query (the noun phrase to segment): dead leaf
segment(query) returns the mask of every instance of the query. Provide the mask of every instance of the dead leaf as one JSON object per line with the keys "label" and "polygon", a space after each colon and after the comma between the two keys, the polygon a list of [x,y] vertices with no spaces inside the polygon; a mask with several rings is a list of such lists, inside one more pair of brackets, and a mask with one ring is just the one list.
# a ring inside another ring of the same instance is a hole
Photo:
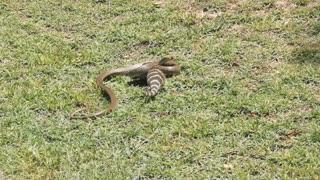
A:
{"label": "dead leaf", "polygon": [[157,1],[159,2],[155,2],[153,3],[155,7],[159,8],[163,6],[164,6],[164,2],[162,1]]}
{"label": "dead leaf", "polygon": [[251,112],[249,115],[249,117],[253,118],[257,118],[261,116],[259,114],[255,112]]}
{"label": "dead leaf", "polygon": [[277,120],[272,118],[269,118],[268,121],[274,124],[278,123],[277,122]]}
{"label": "dead leaf", "polygon": [[301,134],[301,131],[299,131],[295,129],[294,130],[290,130],[287,134],[280,137],[281,140],[288,140],[295,136],[299,136],[297,135]]}
{"label": "dead leaf", "polygon": [[6,178],[0,170],[0,180],[6,180]]}
{"label": "dead leaf", "polygon": [[287,137],[290,139],[294,136],[296,136],[300,134],[301,134],[301,132],[297,130],[293,129],[295,130],[292,130],[287,133]]}
{"label": "dead leaf", "polygon": [[224,164],[224,168],[227,169],[233,169],[234,167],[234,165],[232,164]]}
{"label": "dead leaf", "polygon": [[234,67],[239,67],[241,65],[239,63],[235,62],[231,63],[231,66]]}
{"label": "dead leaf", "polygon": [[239,151],[235,150],[236,151],[231,151],[224,154],[224,156],[229,156],[238,155],[239,153]]}

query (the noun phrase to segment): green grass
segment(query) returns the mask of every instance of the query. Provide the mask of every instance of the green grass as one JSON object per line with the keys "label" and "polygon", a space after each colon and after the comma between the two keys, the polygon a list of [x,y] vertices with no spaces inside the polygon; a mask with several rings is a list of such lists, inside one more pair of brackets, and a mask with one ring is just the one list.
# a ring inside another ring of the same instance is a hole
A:
{"label": "green grass", "polygon": [[[0,4],[0,175],[12,179],[91,179],[95,178],[122,179],[144,178],[164,179],[312,179],[320,176],[320,4],[315,0],[263,0],[259,1],[247,0],[190,1],[100,0],[57,1],[53,0],[33,1],[16,1],[3,0]],[[117,111],[94,120],[69,120],[69,113],[84,105],[90,105],[103,108],[109,104],[95,84],[95,77],[103,71],[160,58],[165,55],[174,55],[183,68],[181,74],[167,80],[164,91],[152,101],[144,96],[144,88],[127,85],[129,78],[123,77],[114,78],[106,83],[115,91],[120,102]]]}

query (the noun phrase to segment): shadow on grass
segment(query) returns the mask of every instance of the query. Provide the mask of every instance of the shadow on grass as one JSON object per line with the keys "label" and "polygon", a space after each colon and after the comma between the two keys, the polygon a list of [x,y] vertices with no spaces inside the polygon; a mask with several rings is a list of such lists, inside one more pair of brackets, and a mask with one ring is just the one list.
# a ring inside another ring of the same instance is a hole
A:
{"label": "shadow on grass", "polygon": [[127,83],[128,85],[138,87],[146,87],[147,86],[147,82],[146,78],[136,78],[138,79],[133,79]]}
{"label": "shadow on grass", "polygon": [[292,55],[293,57],[292,62],[301,63],[305,63],[320,64],[320,40],[319,40],[315,42],[305,43],[304,44],[302,47],[298,48],[294,51]]}
{"label": "shadow on grass", "polygon": [[313,22],[310,26],[305,28],[302,33],[310,36],[303,39],[302,40],[302,44],[301,46],[296,48],[294,52],[293,50],[292,57],[292,62],[301,63],[303,63],[320,64],[320,23],[318,22]]}

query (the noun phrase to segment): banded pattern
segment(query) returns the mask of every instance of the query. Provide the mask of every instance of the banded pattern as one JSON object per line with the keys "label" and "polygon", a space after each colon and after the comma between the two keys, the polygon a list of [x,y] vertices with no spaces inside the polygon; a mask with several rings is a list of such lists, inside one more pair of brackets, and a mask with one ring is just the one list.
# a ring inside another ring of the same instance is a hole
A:
{"label": "banded pattern", "polygon": [[149,71],[148,70],[147,79],[148,88],[146,94],[149,96],[155,96],[158,92],[164,83],[165,81],[165,76],[163,72],[161,70],[157,69],[153,69]]}

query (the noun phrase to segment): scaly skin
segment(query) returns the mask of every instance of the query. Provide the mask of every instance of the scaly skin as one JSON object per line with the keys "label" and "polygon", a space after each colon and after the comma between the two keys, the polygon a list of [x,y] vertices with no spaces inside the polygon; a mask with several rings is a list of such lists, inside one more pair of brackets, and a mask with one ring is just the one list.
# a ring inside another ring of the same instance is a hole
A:
{"label": "scaly skin", "polygon": [[124,75],[122,76],[129,76],[133,78],[144,78],[146,77],[148,72],[153,69],[158,69],[162,71],[165,75],[172,75],[179,74],[180,72],[180,67],[177,63],[173,57],[170,56],[162,58],[160,61],[152,61],[144,63],[134,65],[124,68],[113,69],[102,73],[96,78],[96,82],[99,87],[103,89],[110,99],[110,104],[107,108],[93,114],[88,114],[80,115],[76,116],[77,113],[84,110],[88,109],[90,108],[83,108],[76,111],[70,115],[70,118],[75,119],[81,119],[92,118],[92,119],[107,113],[114,111],[118,103],[118,101],[113,91],[103,83],[105,79],[109,78],[108,77]]}

